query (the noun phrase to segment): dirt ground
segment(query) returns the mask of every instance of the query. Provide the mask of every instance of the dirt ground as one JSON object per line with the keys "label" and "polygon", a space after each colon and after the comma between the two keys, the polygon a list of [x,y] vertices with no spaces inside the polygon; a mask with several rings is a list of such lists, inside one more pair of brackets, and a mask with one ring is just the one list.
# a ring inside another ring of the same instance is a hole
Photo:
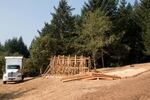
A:
{"label": "dirt ground", "polygon": [[148,71],[138,76],[131,78],[110,81],[106,80],[87,80],[68,82],[64,83],[59,80],[61,79],[52,78],[46,79],[41,77],[35,78],[26,78],[24,82],[20,83],[9,83],[5,85],[2,84],[2,81],[0,81],[0,100],[150,100],[150,71]]}
{"label": "dirt ground", "polygon": [[81,96],[80,100],[150,100],[150,72],[146,72],[148,73],[145,73],[139,76],[132,78],[125,79],[121,80],[120,79],[118,84],[117,84],[106,87],[99,87],[96,92],[91,93],[87,93]]}

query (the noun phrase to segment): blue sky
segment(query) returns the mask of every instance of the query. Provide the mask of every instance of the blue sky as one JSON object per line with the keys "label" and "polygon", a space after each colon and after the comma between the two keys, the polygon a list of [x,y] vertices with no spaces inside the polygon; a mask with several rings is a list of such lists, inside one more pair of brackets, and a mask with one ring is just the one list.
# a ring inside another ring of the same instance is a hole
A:
{"label": "blue sky", "polygon": [[[25,43],[26,44],[29,46],[32,40],[35,36],[38,36],[37,30],[41,30],[43,28],[44,24],[44,22],[50,22],[51,18],[50,12],[54,12],[53,7],[55,6],[57,7],[59,0],[0,0],[0,42],[3,43],[9,38],[18,37],[22,36]],[[86,0],[68,0],[69,5],[76,9],[73,12],[73,14],[80,14],[80,11],[85,1],[88,1]],[[132,2],[135,0],[128,0],[126,1]]]}

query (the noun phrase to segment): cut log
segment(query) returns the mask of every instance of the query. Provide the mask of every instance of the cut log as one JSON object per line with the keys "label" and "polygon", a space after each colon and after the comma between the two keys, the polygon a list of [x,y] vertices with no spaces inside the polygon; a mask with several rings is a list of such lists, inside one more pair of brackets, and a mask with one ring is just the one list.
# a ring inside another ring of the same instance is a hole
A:
{"label": "cut log", "polygon": [[96,77],[103,78],[101,77],[108,78],[117,79],[121,79],[121,77],[119,76],[111,75],[107,75],[100,73],[92,73],[93,78],[94,77]]}
{"label": "cut log", "polygon": [[80,76],[76,76],[64,78],[60,81],[64,82],[68,82],[71,81],[80,80],[88,78],[92,78],[92,76],[88,75],[82,75]]}
{"label": "cut log", "polygon": [[106,75],[102,73],[89,73],[85,75],[75,75],[70,77],[62,78],[62,80],[60,81],[66,82],[78,80],[97,80],[95,79],[100,80],[101,79],[106,80],[110,80],[121,79],[121,77],[117,76],[110,75]]}

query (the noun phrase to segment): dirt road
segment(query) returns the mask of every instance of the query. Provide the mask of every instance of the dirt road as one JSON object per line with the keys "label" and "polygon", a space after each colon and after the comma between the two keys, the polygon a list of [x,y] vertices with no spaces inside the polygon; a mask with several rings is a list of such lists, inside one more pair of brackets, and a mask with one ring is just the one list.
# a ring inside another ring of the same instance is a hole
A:
{"label": "dirt road", "polygon": [[1,81],[0,86],[0,100],[48,100],[150,100],[150,72],[145,73],[133,78],[124,79],[111,81],[101,80],[81,81],[75,81],[66,83],[62,83],[59,79],[50,78],[50,79],[37,78],[33,79],[26,79],[26,81],[22,83],[15,84],[13,83],[9,83],[5,85],[3,85]]}

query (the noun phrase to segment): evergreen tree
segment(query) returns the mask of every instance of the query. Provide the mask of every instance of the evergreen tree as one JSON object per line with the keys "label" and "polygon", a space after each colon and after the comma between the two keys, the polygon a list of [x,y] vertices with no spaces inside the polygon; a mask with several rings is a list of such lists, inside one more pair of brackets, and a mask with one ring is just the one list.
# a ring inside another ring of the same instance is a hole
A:
{"label": "evergreen tree", "polygon": [[134,2],[134,6],[133,6],[135,10],[139,5],[139,4],[138,0],[135,0]]}
{"label": "evergreen tree", "polygon": [[142,36],[141,32],[141,28],[136,21],[137,19],[135,16],[135,14],[131,5],[128,5],[127,8],[128,18],[127,22],[128,21],[126,32],[126,34],[125,34],[123,39],[123,43],[127,44],[131,49],[130,51],[129,58],[130,63],[136,63],[141,62],[141,59],[143,55],[144,48]]}
{"label": "evergreen tree", "polygon": [[17,38],[9,39],[6,41],[4,46],[5,48],[5,53],[6,51],[7,55],[11,55],[15,54],[18,55],[22,55],[26,58],[30,57],[28,56],[30,55],[26,45],[24,43],[22,37],[20,37],[19,40]]}
{"label": "evergreen tree", "polygon": [[127,4],[126,0],[121,0],[120,3],[118,10],[118,12],[116,13],[118,13],[115,20],[117,20],[115,22],[116,30],[115,31],[119,33],[121,33],[126,29],[128,21],[127,20],[128,16],[127,18],[127,13],[126,4]]}
{"label": "evergreen tree", "polygon": [[27,47],[24,43],[22,37],[20,37],[18,41],[18,46],[19,50],[18,48],[18,53],[21,54],[26,58],[27,58],[31,55],[30,54]]}
{"label": "evergreen tree", "polygon": [[150,38],[149,40],[150,36],[150,0],[141,0],[141,2],[139,6],[136,11],[137,16],[139,21],[139,24],[142,29],[142,34],[144,42],[144,43],[146,50],[146,54],[150,55]]}
{"label": "evergreen tree", "polygon": [[0,42],[0,55],[3,55],[5,51],[4,48],[4,47]]}
{"label": "evergreen tree", "polygon": [[89,0],[88,2],[84,4],[82,11],[82,14],[86,13],[88,11],[94,12],[95,10],[99,10],[103,12],[104,12],[104,14],[112,17],[113,15],[114,17],[114,13],[115,14],[117,9],[117,5],[119,0]]}
{"label": "evergreen tree", "polygon": [[36,38],[33,42],[30,50],[31,56],[31,60],[33,64],[33,67],[36,69],[37,73],[40,73],[40,69],[44,70],[47,66],[49,62],[48,58],[50,58],[50,56],[56,55],[57,49],[58,49],[57,47],[56,40],[53,38],[48,38],[51,36],[46,35],[45,36],[39,37]]}
{"label": "evergreen tree", "polygon": [[141,32],[141,28],[138,23],[137,21],[137,17],[135,15],[135,11],[131,4],[129,3],[127,4],[126,0],[121,0],[120,3],[118,10],[118,13],[116,17],[115,24],[115,33],[119,34],[117,35],[121,34],[122,38],[121,36],[121,43],[124,45],[129,46],[127,47],[131,49],[126,49],[129,50],[127,55],[129,56],[126,56],[126,60],[123,61],[124,63],[125,64],[141,62],[141,59],[143,55],[144,48],[142,36]]}
{"label": "evergreen tree", "polygon": [[66,0],[61,0],[59,3],[58,8],[55,8],[54,6],[55,13],[52,13],[52,18],[53,18],[51,22],[51,28],[52,26],[51,30],[53,34],[54,37],[57,38],[62,39],[70,36],[74,33],[75,29],[74,31],[75,27],[74,16],[73,17],[71,11],[75,9],[72,8],[68,5]]}
{"label": "evergreen tree", "polygon": [[47,59],[48,58],[51,56],[56,55],[68,55],[74,53],[74,48],[72,45],[74,40],[75,32],[75,16],[72,15],[71,11],[75,9],[72,8],[68,5],[66,0],[60,0],[58,7],[54,7],[55,12],[53,13],[52,14],[52,19],[50,24],[46,22],[44,28],[40,31],[38,31],[40,35],[40,36],[35,39],[32,43],[32,45],[30,49],[33,62],[34,66],[38,66],[36,67],[38,71],[41,69],[43,69],[44,70],[47,66],[49,62]]}
{"label": "evergreen tree", "polygon": [[13,54],[17,52],[18,52],[19,48],[18,47],[18,43],[17,45],[18,41],[17,38],[12,38],[14,39],[8,39],[5,43],[5,49],[8,53],[9,54]]}
{"label": "evergreen tree", "polygon": [[0,80],[2,78],[4,66],[5,64],[4,56],[0,55]]}
{"label": "evergreen tree", "polygon": [[54,6],[55,13],[52,13],[52,20],[49,28],[50,32],[49,31],[51,37],[49,38],[55,38],[57,41],[58,50],[57,48],[57,54],[64,54],[66,55],[74,53],[72,52],[74,51],[72,46],[71,45],[75,35],[75,16],[72,15],[72,10],[75,10],[68,5],[66,0],[61,0],[59,3],[58,8],[55,8]]}
{"label": "evergreen tree", "polygon": [[48,35],[51,35],[51,27],[49,23],[45,23],[44,26],[44,27],[40,32],[38,29],[38,32],[40,36],[40,37]]}

